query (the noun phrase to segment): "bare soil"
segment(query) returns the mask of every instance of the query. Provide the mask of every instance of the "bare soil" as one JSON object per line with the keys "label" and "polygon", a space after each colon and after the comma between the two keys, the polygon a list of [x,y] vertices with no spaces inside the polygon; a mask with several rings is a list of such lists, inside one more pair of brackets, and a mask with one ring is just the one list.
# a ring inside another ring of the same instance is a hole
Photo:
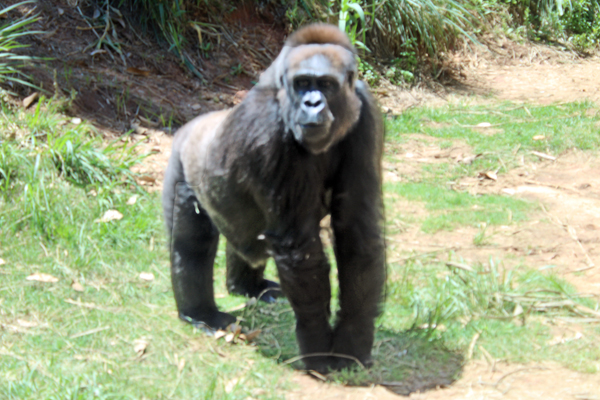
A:
{"label": "bare soil", "polygon": [[[480,399],[535,400],[597,399],[600,394],[600,374],[581,374],[552,363],[523,365],[500,363],[491,366],[482,361],[474,361],[465,366],[461,378],[449,387],[441,389],[412,393],[408,398],[417,400]],[[297,373],[292,380],[302,388],[285,397],[290,400],[310,400],[314,399],[327,400],[388,400],[402,398],[379,386],[364,388],[338,387],[321,383],[305,375]]]}
{"label": "bare soil", "polygon": [[[145,175],[141,182],[151,190],[160,190],[172,140],[170,130],[200,113],[233,105],[240,99],[235,94],[251,87],[251,83],[276,55],[284,38],[284,32],[242,8],[218,34],[220,38],[210,58],[192,54],[195,66],[202,75],[202,80],[187,69],[153,37],[135,31],[136,27],[115,25],[125,58],[108,49],[94,54],[88,45],[98,39],[101,30],[90,29],[89,18],[96,11],[66,0],[44,0],[39,5],[40,19],[35,28],[51,33],[29,39],[28,54],[51,58],[48,63],[32,65],[27,71],[47,90],[58,90],[66,94],[76,91],[71,113],[90,120],[109,138],[131,129],[135,132],[128,140],[142,143],[140,148],[153,153],[139,169]],[[600,161],[596,155],[574,151],[558,157],[557,161],[526,164],[499,177],[497,181],[468,178],[458,183],[462,189],[477,193],[500,193],[535,200],[544,206],[525,224],[489,228],[487,241],[478,247],[472,243],[477,229],[467,228],[427,235],[416,226],[407,225],[402,233],[390,238],[389,257],[400,259],[406,255],[443,249],[452,250],[467,262],[485,262],[492,256],[509,266],[524,263],[534,268],[553,265],[554,271],[572,283],[582,292],[600,297]],[[437,84],[405,90],[386,83],[374,90],[385,112],[398,113],[407,108],[422,105],[440,105],[449,102],[492,102],[505,100],[543,104],[587,99],[600,104],[600,64],[598,58],[580,59],[571,53],[538,45],[519,44],[503,39],[489,38],[486,49],[464,50],[453,55],[452,65],[459,79],[447,86]],[[415,399],[600,399],[600,375],[574,372],[555,364],[521,365],[498,362],[491,366],[481,361],[474,361],[466,365],[459,380],[450,386],[411,395]],[[469,147],[458,141],[453,147],[441,149],[434,139],[414,136],[399,148],[393,148],[398,162],[385,165],[385,179],[393,181],[420,171],[423,163],[456,162],[471,155]],[[288,394],[288,399],[389,399],[399,397],[382,387],[350,388],[320,382],[298,372],[293,377],[299,388]],[[406,202],[403,213],[421,216],[427,211],[421,204]],[[14,11],[22,15],[32,10],[30,4]],[[22,99],[32,90],[16,88]],[[243,73],[231,73],[241,64]],[[173,121],[171,125],[165,123],[165,116]]]}

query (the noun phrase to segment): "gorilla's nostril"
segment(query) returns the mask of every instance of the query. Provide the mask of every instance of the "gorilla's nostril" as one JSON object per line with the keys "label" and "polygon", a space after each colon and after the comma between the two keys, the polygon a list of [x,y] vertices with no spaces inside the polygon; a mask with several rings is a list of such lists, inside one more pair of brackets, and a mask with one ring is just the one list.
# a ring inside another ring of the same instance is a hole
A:
{"label": "gorilla's nostril", "polygon": [[324,105],[324,98],[321,92],[317,91],[311,91],[306,93],[303,97],[302,101],[303,107],[310,108],[308,109],[318,108],[322,108]]}
{"label": "gorilla's nostril", "polygon": [[320,99],[315,100],[317,101],[307,100],[304,103],[305,106],[310,107],[317,107],[322,103]]}

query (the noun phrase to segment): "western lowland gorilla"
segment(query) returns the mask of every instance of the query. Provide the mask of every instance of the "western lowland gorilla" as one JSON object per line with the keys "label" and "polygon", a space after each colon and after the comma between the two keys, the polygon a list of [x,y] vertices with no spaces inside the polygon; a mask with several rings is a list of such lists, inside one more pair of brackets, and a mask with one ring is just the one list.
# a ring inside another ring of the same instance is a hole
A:
{"label": "western lowland gorilla", "polygon": [[[191,323],[217,329],[235,322],[235,317],[217,310],[213,289],[213,266],[220,233],[226,238],[226,281],[229,292],[254,297],[269,302],[280,292],[278,284],[262,277],[267,257],[273,257],[277,267],[281,288],[295,312],[297,340],[306,368],[322,371],[344,368],[357,360],[368,366],[374,337],[374,319],[379,314],[385,277],[385,257],[381,184],[381,160],[383,144],[383,122],[375,102],[365,84],[358,80],[355,51],[346,35],[334,26],[315,24],[301,29],[290,36],[280,54],[241,103],[232,109],[204,114],[184,125],[176,134],[164,181],[163,208],[170,239],[172,284],[180,318]],[[330,267],[319,235],[321,218],[330,214],[339,281],[339,309],[334,327],[330,325]]]}

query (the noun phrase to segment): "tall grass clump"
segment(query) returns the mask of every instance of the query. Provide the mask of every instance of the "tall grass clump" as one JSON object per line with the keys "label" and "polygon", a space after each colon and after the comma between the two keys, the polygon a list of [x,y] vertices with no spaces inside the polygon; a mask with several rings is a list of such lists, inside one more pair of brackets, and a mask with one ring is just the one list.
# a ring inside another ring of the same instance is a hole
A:
{"label": "tall grass clump", "polygon": [[79,213],[88,213],[83,202],[91,193],[110,204],[112,200],[108,194],[120,188],[139,190],[133,173],[130,168],[141,161],[144,156],[136,152],[134,148],[121,141],[114,141],[105,145],[86,124],[74,125],[68,123],[57,114],[58,101],[48,102],[42,98],[33,112],[14,110],[3,103],[1,112],[4,118],[0,140],[0,207],[8,215],[17,209],[21,217],[4,227],[17,232],[24,229],[33,229],[43,236],[49,239],[62,235],[72,219]]}
{"label": "tall grass clump", "polygon": [[379,57],[386,59],[393,59],[406,56],[407,53],[414,53],[420,58],[427,58],[431,60],[437,60],[441,52],[452,48],[460,35],[474,39],[469,32],[473,30],[477,19],[467,10],[465,2],[458,0],[441,1],[437,0],[393,0],[383,1],[379,0],[370,2],[367,6],[372,16],[371,26],[367,41],[369,48],[373,49]]}
{"label": "tall grass clump", "polygon": [[[28,86],[33,86],[28,80],[28,77],[21,72],[26,62],[33,59],[30,57],[16,54],[14,51],[27,46],[19,43],[18,39],[24,36],[35,34],[44,33],[37,31],[32,31],[28,30],[29,26],[38,19],[34,14],[33,16],[25,17],[14,20],[9,20],[9,22],[0,26],[0,83],[7,82],[13,82]],[[26,4],[34,3],[37,1],[31,0],[18,3],[0,10],[0,17],[4,18],[8,12]]]}
{"label": "tall grass clump", "polygon": [[183,49],[184,39],[184,33],[187,22],[186,9],[196,4],[196,1],[186,0],[104,0],[95,2],[98,3],[109,1],[114,6],[130,11],[131,15],[134,15],[143,28],[158,37],[166,40],[169,44],[171,49],[179,52]]}

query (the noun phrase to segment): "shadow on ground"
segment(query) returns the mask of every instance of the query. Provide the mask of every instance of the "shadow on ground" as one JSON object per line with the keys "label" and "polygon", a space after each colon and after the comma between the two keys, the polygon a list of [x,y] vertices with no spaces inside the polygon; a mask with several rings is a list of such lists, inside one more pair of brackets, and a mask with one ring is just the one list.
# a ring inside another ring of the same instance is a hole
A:
{"label": "shadow on ground", "polygon": [[[333,373],[326,377],[328,381],[351,386],[362,386],[381,385],[398,394],[405,395],[418,391],[422,392],[427,390],[449,385],[460,376],[464,363],[462,354],[447,349],[439,339],[431,337],[432,331],[420,330],[395,331],[379,327],[377,331],[373,351],[374,364],[369,370],[357,369]],[[253,330],[261,328],[261,333],[255,342],[263,355],[280,363],[288,364],[295,369],[303,369],[301,360],[290,362],[298,358],[298,349],[295,336],[295,323],[293,311],[286,300],[280,300],[276,303],[268,305],[261,303],[248,307],[236,316],[243,319],[245,326]]]}

